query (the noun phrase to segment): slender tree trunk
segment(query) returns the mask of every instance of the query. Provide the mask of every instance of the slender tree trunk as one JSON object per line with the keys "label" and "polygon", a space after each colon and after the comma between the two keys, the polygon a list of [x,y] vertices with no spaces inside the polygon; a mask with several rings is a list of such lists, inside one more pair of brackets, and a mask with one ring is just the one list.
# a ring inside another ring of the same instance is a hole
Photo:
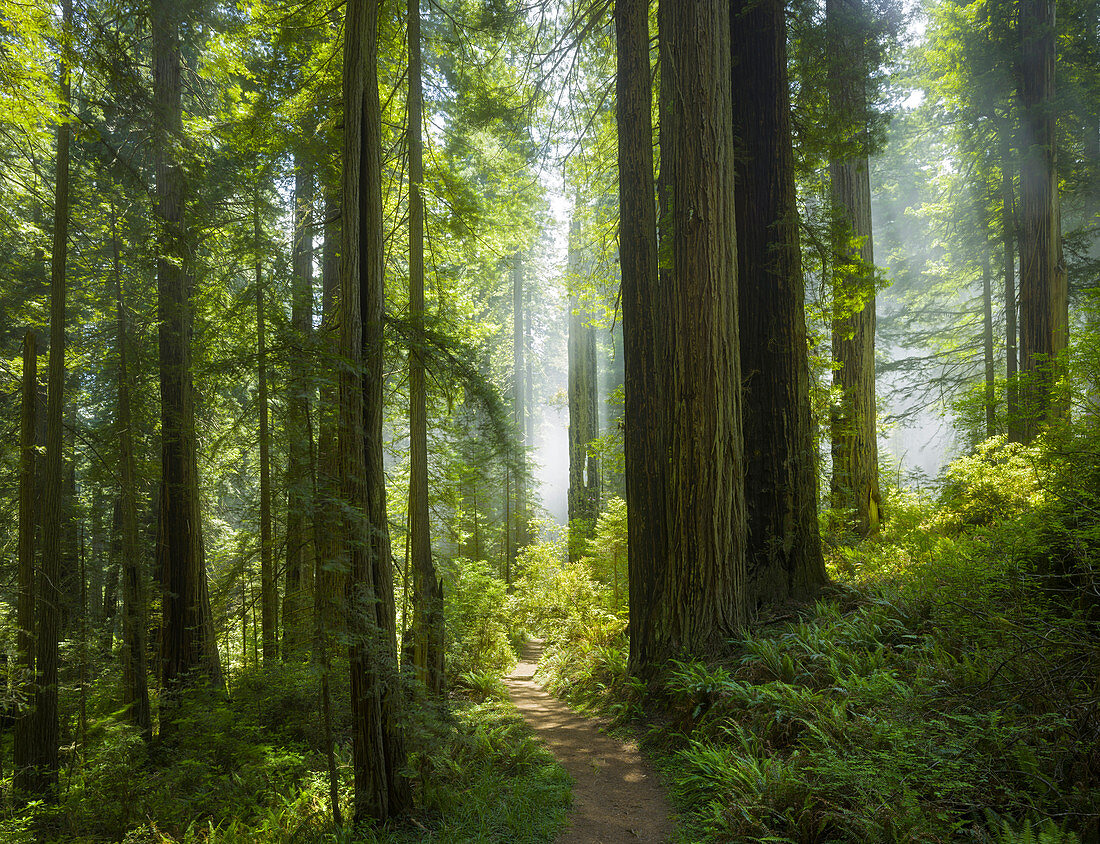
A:
{"label": "slender tree trunk", "polygon": [[112,204],[112,257],[116,314],[116,339],[119,365],[117,386],[119,441],[121,533],[123,604],[123,700],[129,718],[141,731],[147,741],[151,736],[151,713],[147,682],[145,585],[139,556],[134,445],[126,315],[121,274],[120,244],[115,210]]}
{"label": "slender tree trunk", "polygon": [[336,762],[331,693],[332,653],[331,632],[340,627],[338,620],[342,614],[342,583],[337,586],[340,576],[334,565],[338,552],[336,537],[338,526],[335,504],[338,496],[337,431],[337,398],[334,363],[338,354],[337,331],[337,294],[340,283],[339,250],[340,231],[338,221],[340,207],[334,190],[326,187],[324,191],[324,240],[321,265],[322,295],[320,341],[314,348],[322,357],[317,369],[325,373],[321,378],[318,404],[319,428],[317,442],[315,485],[312,497],[312,517],[314,554],[313,593],[313,615],[314,631],[313,658],[319,666],[321,675],[319,693],[321,723],[328,773],[330,811],[337,828],[343,825],[339,799],[339,777]]}
{"label": "slender tree trunk", "polygon": [[333,562],[337,557],[336,540],[340,525],[333,504],[339,500],[339,463],[337,453],[338,395],[337,391],[339,342],[338,292],[340,283],[340,201],[335,190],[326,188],[324,198],[324,243],[322,259],[322,315],[319,370],[323,373],[319,397],[318,484],[313,513],[316,552],[314,560],[314,613],[319,616],[317,623],[324,634],[326,647],[330,647],[327,636],[344,628],[343,596],[345,591],[346,572]]}
{"label": "slender tree trunk", "polygon": [[103,633],[102,646],[105,652],[110,652],[114,644],[115,617],[118,609],[118,594],[119,576],[123,552],[122,545],[122,506],[121,496],[116,496],[112,504],[110,538],[108,543],[109,559],[103,598]]}
{"label": "slender tree trunk", "polygon": [[[591,325],[589,312],[581,303],[579,295],[575,292],[569,297],[568,371],[569,437],[569,480],[568,503],[570,560],[577,560],[584,554],[586,541],[591,537],[598,514],[600,492],[598,458],[592,442],[598,437],[598,392],[595,331]],[[569,264],[570,283],[575,289],[580,286],[581,260],[579,217],[574,215],[570,233]]]}
{"label": "slender tree trunk", "polygon": [[831,204],[836,217],[833,248],[834,261],[833,284],[835,307],[832,328],[834,387],[840,397],[832,408],[830,421],[833,467],[831,490],[834,507],[853,511],[853,529],[862,537],[878,531],[883,516],[878,471],[874,353],[876,321],[875,289],[868,158],[867,153],[866,50],[867,27],[862,0],[826,0],[826,15],[829,34],[828,81],[830,108],[849,125],[849,134],[838,146],[829,163]]}
{"label": "slender tree trunk", "polygon": [[506,584],[510,589],[512,582],[512,565],[516,555],[516,551],[514,543],[515,537],[513,529],[513,517],[514,507],[512,478],[513,474],[510,468],[506,466],[504,474],[504,502],[503,559],[502,572]]}
{"label": "slender tree trunk", "polygon": [[[17,681],[24,700],[29,700],[33,694],[35,670],[35,568],[36,484],[35,475],[37,380],[37,344],[34,332],[29,330],[24,334],[20,444],[21,454],[19,496],[19,512],[17,620]],[[33,708],[26,705],[20,707],[14,727],[14,750],[13,793],[20,798],[29,791],[33,757]]]}
{"label": "slender tree trunk", "polygon": [[994,362],[992,304],[992,276],[988,236],[985,236],[983,246],[983,262],[982,269],[983,291],[983,346],[985,377],[984,396],[986,431],[986,437],[993,437],[996,431],[995,366]]}
{"label": "slender tree trunk", "polygon": [[[89,619],[92,625],[101,628],[105,641],[102,650],[109,654],[113,646],[113,632],[103,622],[103,607],[105,570],[110,564],[109,556],[101,553],[103,545],[109,545],[110,530],[103,527],[105,510],[103,489],[97,486],[93,491],[91,505],[88,516],[90,521],[89,529],[91,536],[91,557],[92,563],[89,575],[88,589],[89,593]],[[104,533],[108,538],[108,542],[103,542]]]}
{"label": "slender tree trunk", "polygon": [[1015,273],[1015,238],[1016,230],[1014,190],[1010,141],[1011,129],[1007,114],[998,124],[1001,144],[1001,196],[1002,202],[1001,219],[1002,233],[1003,285],[1006,333],[1006,424],[1008,440],[1022,442],[1018,388],[1017,303]]}
{"label": "slender tree trunk", "polygon": [[[80,527],[76,510],[76,455],[75,442],[76,406],[71,402],[68,408],[68,418],[63,423],[65,445],[63,453],[63,471],[64,477],[61,510],[62,526],[61,567],[59,578],[60,613],[59,636],[76,631],[76,620],[79,614],[80,586],[79,533]],[[77,382],[73,373],[68,373],[64,394],[74,391]]]}
{"label": "slender tree trunk", "polygon": [[156,162],[156,216],[160,230],[161,251],[157,261],[162,460],[161,536],[163,569],[162,630],[162,676],[166,690],[187,682],[198,672],[220,687],[222,680],[208,592],[202,540],[190,346],[192,330],[189,271],[190,249],[184,215],[185,184],[181,167],[173,152],[182,130],[181,65],[179,34],[181,7],[173,0],[151,0],[151,33],[154,87],[153,109]]}
{"label": "slender tree trunk", "polygon": [[283,606],[283,659],[300,658],[309,642],[309,603],[315,547],[310,540],[309,519],[313,507],[311,455],[313,451],[310,417],[314,386],[308,370],[308,350],[312,344],[313,178],[303,157],[295,156],[295,187],[290,372],[287,395],[287,460],[286,585]]}
{"label": "slender tree trunk", "polygon": [[656,637],[658,655],[666,659],[681,654],[706,654],[723,648],[746,624],[744,467],[742,449],[732,105],[728,3],[718,0],[662,0],[659,6],[662,90],[668,93],[661,113],[661,172],[667,186],[663,196],[661,236],[668,263],[662,302],[668,326],[667,397],[670,406],[667,515],[669,560]]}
{"label": "slender tree trunk", "polygon": [[810,402],[810,383],[790,118],[784,2],[780,0],[732,0],[730,11],[734,132],[740,143],[737,157],[738,186],[736,200],[738,276],[747,521],[747,602],[750,613],[765,602],[809,596],[826,581],[817,516],[817,458]]}
{"label": "slender tree trunk", "polygon": [[[277,595],[273,555],[271,507],[270,447],[268,385],[267,381],[265,324],[262,267],[257,252],[255,268],[255,293],[257,336],[259,425],[260,497],[259,519],[260,525],[261,577],[261,630],[263,660],[266,665],[276,659],[276,613]],[[258,220],[257,216],[257,249],[258,245]]]}
{"label": "slender tree trunk", "polygon": [[414,577],[414,662],[418,675],[430,693],[439,695],[443,685],[442,609],[431,546],[429,503],[425,371],[422,352],[424,321],[424,211],[423,195],[422,83],[419,0],[407,0],[407,13],[409,61],[409,82],[407,136],[409,168],[409,307],[414,336],[409,352],[410,410],[410,478],[409,495],[410,549]]}
{"label": "slender tree trunk", "polygon": [[524,325],[525,363],[525,414],[524,437],[528,449],[535,449],[535,430],[533,360],[534,360],[533,347],[534,335],[533,292],[529,286],[525,286],[524,297],[524,310],[527,315]]}
{"label": "slender tree trunk", "polygon": [[524,326],[524,265],[522,253],[516,253],[513,258],[512,273],[513,299],[513,408],[515,429],[518,443],[515,477],[514,532],[513,554],[509,562],[514,564],[515,556],[529,542],[528,529],[527,494],[526,478],[527,472],[525,397]]}
{"label": "slender tree trunk", "polygon": [[79,529],[79,545],[80,607],[81,611],[80,630],[80,684],[79,707],[79,739],[81,751],[81,769],[87,763],[87,696],[88,674],[87,615],[88,610],[86,568],[86,536],[83,523]]}
{"label": "slender tree trunk", "polygon": [[343,229],[341,264],[341,335],[340,418],[338,434],[341,492],[345,504],[343,533],[349,572],[348,597],[354,780],[354,821],[384,820],[405,811],[410,799],[408,781],[399,774],[405,763],[404,741],[400,731],[400,689],[397,671],[396,626],[382,454],[383,325],[383,232],[381,178],[381,120],[377,78],[377,0],[349,0],[345,7]]}
{"label": "slender tree trunk", "polygon": [[629,665],[632,675],[646,675],[658,667],[659,610],[665,599],[665,575],[668,562],[664,502],[667,445],[661,368],[664,364],[664,337],[658,309],[658,279],[652,119],[652,89],[649,47],[648,0],[616,0],[614,9],[617,55],[616,96],[619,177],[621,290],[623,321],[625,398],[624,419],[624,453],[628,515]]}
{"label": "slender tree trunk", "polygon": [[59,766],[58,651],[63,596],[59,588],[62,567],[63,419],[65,375],[66,264],[69,221],[69,162],[70,126],[64,113],[70,102],[70,67],[68,53],[73,14],[71,0],[62,0],[63,27],[60,96],[64,118],[58,125],[53,242],[51,264],[50,308],[50,338],[43,516],[42,554],[36,593],[36,686],[34,700],[34,729],[30,764],[33,769],[28,784],[31,792],[47,799],[55,798]]}
{"label": "slender tree trunk", "polygon": [[1047,420],[1051,409],[1051,395],[1055,377],[1056,335],[1065,329],[1059,324],[1058,302],[1060,287],[1057,265],[1060,235],[1057,225],[1055,159],[1055,0],[1020,0],[1019,25],[1021,41],[1019,88],[1020,116],[1018,147],[1020,155],[1020,364],[1024,380],[1021,386],[1022,435],[1025,441],[1031,440]]}

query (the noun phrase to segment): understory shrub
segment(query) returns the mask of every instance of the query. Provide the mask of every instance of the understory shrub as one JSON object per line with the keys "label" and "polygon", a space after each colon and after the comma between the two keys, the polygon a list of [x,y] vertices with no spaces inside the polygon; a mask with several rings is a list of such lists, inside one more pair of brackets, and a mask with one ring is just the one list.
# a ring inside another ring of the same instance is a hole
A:
{"label": "understory shrub", "polygon": [[511,668],[515,661],[510,638],[505,585],[487,562],[457,558],[441,562],[440,567],[444,581],[446,670],[449,677],[458,677],[483,673],[500,674]]}
{"label": "understory shrub", "polygon": [[1100,831],[1100,713],[1093,693],[1100,655],[1085,622],[1049,593],[1025,561],[994,544],[976,541],[938,546],[941,557],[911,561],[908,580],[851,590],[820,602],[803,619],[753,632],[735,645],[724,663],[678,662],[666,680],[672,726],[662,732],[676,793],[686,804],[690,840],[741,841],[1060,841],[1093,840]]}
{"label": "understory shrub", "polygon": [[[147,746],[135,729],[119,721],[116,712],[92,712],[85,758],[63,772],[57,805],[32,804],[23,810],[0,810],[0,840],[14,844],[81,844],[116,840],[136,844],[238,844],[257,842],[400,842],[485,840],[538,842],[550,840],[563,823],[570,798],[570,780],[510,705],[500,702],[504,692],[497,678],[489,699],[477,704],[456,700],[451,707],[411,700],[406,725],[407,765],[403,773],[413,784],[416,805],[411,815],[384,827],[336,828],[330,811],[328,774],[320,743],[314,670],[306,665],[247,669],[234,677],[232,699],[214,690],[195,689],[180,697],[165,735]],[[348,700],[345,692],[335,699],[336,757],[343,816],[349,818],[352,792]],[[347,681],[348,665],[337,660],[332,676],[334,690]]]}

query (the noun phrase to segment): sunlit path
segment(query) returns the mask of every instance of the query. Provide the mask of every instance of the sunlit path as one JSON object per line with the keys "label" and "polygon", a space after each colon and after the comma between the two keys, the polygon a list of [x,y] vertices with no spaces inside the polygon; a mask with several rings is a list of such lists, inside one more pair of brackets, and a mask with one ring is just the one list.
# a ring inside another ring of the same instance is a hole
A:
{"label": "sunlit path", "polygon": [[540,641],[529,641],[524,646],[520,661],[506,681],[513,702],[574,781],[573,804],[567,829],[558,837],[557,842],[597,842],[604,844],[623,842],[662,842],[667,840],[674,826],[669,818],[671,808],[657,779],[634,743],[621,741],[601,733],[599,721],[579,715],[562,702],[542,690],[533,679],[542,646]]}

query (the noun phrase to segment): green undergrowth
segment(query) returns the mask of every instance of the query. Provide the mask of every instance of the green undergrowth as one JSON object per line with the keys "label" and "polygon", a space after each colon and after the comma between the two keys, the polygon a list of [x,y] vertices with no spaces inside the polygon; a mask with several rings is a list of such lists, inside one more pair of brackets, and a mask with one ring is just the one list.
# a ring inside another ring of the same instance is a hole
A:
{"label": "green undergrowth", "polygon": [[895,495],[887,533],[871,542],[828,549],[834,584],[812,605],[779,610],[714,660],[675,662],[648,691],[625,677],[626,645],[620,633],[607,629],[590,638],[563,635],[548,648],[542,675],[550,687],[574,703],[640,721],[649,731],[646,746],[659,761],[681,813],[680,840],[732,842],[1037,842],[1057,844],[1100,841],[1100,651],[1095,616],[1098,579],[1093,575],[1100,496],[1091,495],[1097,470],[1051,475],[1042,450],[992,442],[952,468],[937,499]]}
{"label": "green undergrowth", "polygon": [[[454,698],[445,710],[414,700],[406,733],[409,756],[405,773],[413,785],[415,808],[409,817],[382,828],[336,829],[329,808],[329,785],[317,711],[316,676],[309,668],[278,667],[234,677],[231,698],[199,691],[182,703],[169,738],[145,745],[136,732],[101,707],[107,701],[93,701],[86,762],[75,751],[71,767],[62,773],[60,800],[53,806],[36,804],[18,813],[6,807],[0,819],[0,840],[7,842],[124,842],[131,844],[289,842],[549,841],[562,825],[570,799],[570,779],[535,738],[513,707],[503,699],[464,693]],[[352,790],[348,711],[338,706],[334,715],[343,817],[349,817]],[[346,701],[346,672],[334,673],[334,699]]]}

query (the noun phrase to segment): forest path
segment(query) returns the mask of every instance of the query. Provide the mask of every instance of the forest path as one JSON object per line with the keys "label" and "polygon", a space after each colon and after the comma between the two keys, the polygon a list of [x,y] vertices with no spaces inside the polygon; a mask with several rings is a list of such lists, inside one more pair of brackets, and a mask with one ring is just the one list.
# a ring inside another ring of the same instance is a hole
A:
{"label": "forest path", "polygon": [[666,842],[673,829],[670,814],[672,810],[656,777],[633,742],[623,742],[599,732],[600,722],[578,714],[536,685],[533,678],[543,643],[529,640],[523,647],[520,661],[505,682],[514,703],[574,782],[572,808],[568,817],[568,827],[556,838],[556,844],[619,844],[623,842]]}

